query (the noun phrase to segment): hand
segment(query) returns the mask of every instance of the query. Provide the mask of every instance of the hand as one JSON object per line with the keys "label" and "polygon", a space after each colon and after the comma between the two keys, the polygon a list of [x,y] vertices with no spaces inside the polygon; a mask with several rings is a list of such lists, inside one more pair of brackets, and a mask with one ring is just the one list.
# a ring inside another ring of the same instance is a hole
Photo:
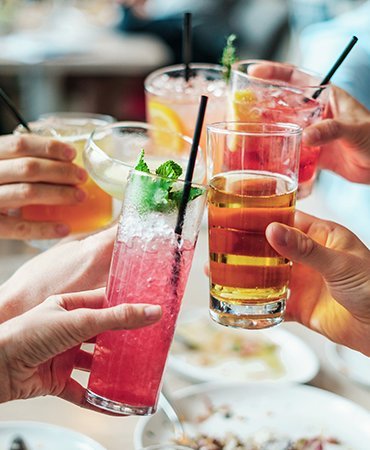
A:
{"label": "hand", "polygon": [[161,308],[157,305],[122,305],[98,310],[103,306],[105,290],[101,290],[54,296],[47,299],[40,305],[28,312],[5,323],[0,326],[0,402],[46,395],[54,395],[86,408],[95,409],[84,400],[85,389],[71,377],[72,369],[90,370],[92,358],[91,354],[80,349],[81,343],[107,330],[130,329],[146,326],[158,321],[161,316]]}
{"label": "hand", "polygon": [[287,319],[298,321],[312,329],[319,332],[335,342],[345,345],[370,356],[370,251],[354,234],[347,229],[335,223],[323,220],[298,212],[296,216],[296,229],[275,222],[267,227],[266,236],[269,242],[278,253],[293,261],[290,286],[291,295],[287,303]]}
{"label": "hand", "polygon": [[322,146],[319,162],[321,168],[330,170],[340,175],[350,181],[366,184],[370,184],[370,112],[360,103],[343,90],[337,87],[333,86],[329,95],[328,116],[329,118],[306,128],[303,133],[303,143],[310,146]]}
{"label": "hand", "polygon": [[69,233],[69,228],[64,223],[37,222],[27,221],[19,217],[8,215],[8,211],[35,204],[54,205],[70,205],[77,204],[86,198],[86,193],[76,186],[87,180],[87,174],[85,170],[71,162],[76,154],[75,149],[68,144],[51,139],[34,135],[17,135],[0,136],[0,238],[13,239],[46,239],[59,238],[65,236]]}
{"label": "hand", "polygon": [[19,268],[0,288],[0,323],[25,312],[42,302],[43,300],[56,292],[62,293],[95,289],[106,285],[116,230],[116,226],[83,239],[64,243],[54,247],[36,256]]}

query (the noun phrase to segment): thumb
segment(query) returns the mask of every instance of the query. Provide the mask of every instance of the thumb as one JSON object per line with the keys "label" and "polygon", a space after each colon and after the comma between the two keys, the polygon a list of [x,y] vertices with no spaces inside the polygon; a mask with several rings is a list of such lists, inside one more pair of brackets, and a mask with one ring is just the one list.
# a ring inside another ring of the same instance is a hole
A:
{"label": "thumb", "polygon": [[333,119],[327,119],[310,126],[303,130],[302,139],[302,143],[306,145],[313,146],[323,145],[336,139],[345,139],[350,143],[356,145],[363,145],[367,144],[369,139],[368,134],[368,126],[364,126],[363,124],[353,124],[349,125],[339,120]]}
{"label": "thumb", "polygon": [[314,240],[302,232],[298,230],[279,223],[270,223],[266,230],[266,237],[272,247],[280,254],[291,260],[308,266],[321,273],[324,278],[328,280],[333,277],[338,273],[338,258],[343,257],[342,253],[328,248],[319,244]]}

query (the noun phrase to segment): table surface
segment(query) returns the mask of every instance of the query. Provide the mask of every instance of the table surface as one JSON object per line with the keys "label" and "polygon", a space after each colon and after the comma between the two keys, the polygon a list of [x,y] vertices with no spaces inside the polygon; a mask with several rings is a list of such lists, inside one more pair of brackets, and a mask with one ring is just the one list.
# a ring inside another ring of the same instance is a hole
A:
{"label": "table surface", "polygon": [[[47,422],[73,429],[89,436],[97,441],[110,450],[134,450],[133,437],[135,426],[139,420],[137,417],[119,418],[104,415],[82,409],[57,398],[49,397],[17,401],[0,405],[0,420],[29,420]],[[298,324],[292,323],[285,323],[283,327],[299,336],[313,349],[320,359],[321,367],[320,372],[310,384],[331,391],[349,399],[370,410],[370,389],[365,388],[350,381],[341,374],[336,372],[326,359],[325,348],[326,339]],[[204,263],[207,258],[207,235],[205,226],[203,225],[200,235],[183,303],[182,313],[193,307],[207,306],[208,301],[208,281],[203,271]],[[24,244],[4,241],[0,245],[0,281],[6,279],[17,267],[35,253]],[[166,380],[170,388],[174,390],[188,385],[188,382],[169,372],[166,375]],[[77,375],[80,380],[84,380],[84,376]]]}

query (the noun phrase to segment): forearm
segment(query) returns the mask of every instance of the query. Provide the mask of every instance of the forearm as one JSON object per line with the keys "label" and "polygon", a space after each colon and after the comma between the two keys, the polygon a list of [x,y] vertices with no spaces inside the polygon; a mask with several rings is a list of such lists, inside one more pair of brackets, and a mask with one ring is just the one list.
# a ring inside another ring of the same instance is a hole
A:
{"label": "forearm", "polygon": [[12,282],[12,277],[0,286],[0,324],[12,318],[21,314],[25,311],[24,301],[22,299],[26,298],[26,294],[20,286],[16,287]]}
{"label": "forearm", "polygon": [[7,334],[5,329],[4,331],[4,326],[0,325],[0,381],[1,379],[0,388],[0,404],[11,400],[11,382],[9,374],[9,368],[7,364],[6,349],[6,345],[7,340],[6,336]]}

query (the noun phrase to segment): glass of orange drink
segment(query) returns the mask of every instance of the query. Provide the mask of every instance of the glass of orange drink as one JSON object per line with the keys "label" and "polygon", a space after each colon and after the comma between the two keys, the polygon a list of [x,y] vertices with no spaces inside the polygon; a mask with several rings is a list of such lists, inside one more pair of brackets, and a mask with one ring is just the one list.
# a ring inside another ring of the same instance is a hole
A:
{"label": "glass of orange drink", "polygon": [[[54,222],[59,221],[69,226],[72,234],[76,233],[93,232],[109,224],[112,220],[112,197],[106,193],[89,177],[85,183],[80,186],[87,194],[87,198],[81,203],[77,205],[30,205],[22,208],[21,214],[24,219],[32,221],[49,221]],[[114,122],[113,116],[83,113],[52,113],[41,116],[38,121],[29,123],[33,133],[57,139],[72,144],[76,150],[76,156],[73,162],[83,167],[83,150],[90,135],[95,128]],[[56,243],[57,239],[50,240],[35,240],[28,242],[34,247],[45,249]],[[23,127],[18,127],[14,133],[24,132]],[[100,145],[104,146],[103,140]]]}
{"label": "glass of orange drink", "polygon": [[[154,126],[187,136],[193,136],[199,105],[200,95],[208,96],[208,101],[204,124],[208,124],[224,120],[226,116],[227,84],[225,79],[223,66],[212,64],[195,63],[190,65],[190,79],[185,81],[185,65],[177,65],[165,67],[151,73],[145,80],[146,112],[148,122]],[[206,150],[206,134],[204,129],[201,136],[200,147]],[[173,148],[174,154],[181,152],[181,148]]]}
{"label": "glass of orange drink", "polygon": [[[289,295],[289,281],[291,262],[277,254],[265,238],[265,230],[269,223],[278,222],[293,226],[297,190],[301,128],[294,124],[276,124],[229,122],[212,124],[207,127],[208,156],[211,160],[211,176],[208,198],[209,254],[210,268],[210,314],[213,320],[223,325],[251,329],[259,329],[274,326],[283,321],[286,302]],[[240,158],[237,169],[234,169],[234,158],[237,153]],[[213,154],[217,159],[217,165],[212,164]],[[220,164],[219,154],[224,155]]]}

